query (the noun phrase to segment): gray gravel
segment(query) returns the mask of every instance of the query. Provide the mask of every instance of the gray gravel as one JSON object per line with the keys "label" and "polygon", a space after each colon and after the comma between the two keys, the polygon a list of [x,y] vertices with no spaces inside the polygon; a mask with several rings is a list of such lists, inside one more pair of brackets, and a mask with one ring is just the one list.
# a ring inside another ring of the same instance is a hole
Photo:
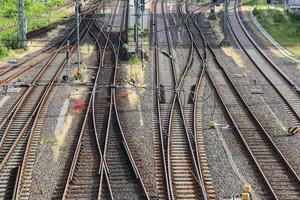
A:
{"label": "gray gravel", "polygon": [[[48,110],[41,135],[41,140],[35,168],[34,167],[33,180],[30,192],[30,199],[42,199],[61,198],[66,181],[69,173],[69,169],[72,162],[73,156],[77,143],[85,111],[85,107],[81,110],[77,111],[74,110],[77,100],[87,102],[88,93],[86,93],[87,89],[86,87],[79,86],[72,82],[66,84],[61,83],[54,87],[50,96],[48,106]],[[70,102],[68,109],[68,114],[64,122],[70,125],[61,144],[55,136],[54,132],[61,109],[64,101],[69,98]],[[89,54],[82,52],[83,60],[83,66],[95,66],[96,60],[95,53]],[[68,74],[71,78],[73,73],[78,68],[73,59],[69,68],[65,68],[61,73],[58,80],[61,80],[63,75]],[[84,81],[91,81],[91,78],[94,76],[95,70],[86,69],[82,69]],[[86,37],[85,42],[91,44],[91,39]],[[90,59],[86,59],[87,56]]]}
{"label": "gray gravel", "polygon": [[[286,132],[282,128],[282,126],[288,127],[294,124],[293,123],[289,115],[286,111],[282,102],[275,93],[275,92],[268,83],[257,70],[253,66],[241,51],[237,48],[235,48],[243,57],[247,67],[246,69],[237,66],[237,65],[232,59],[227,56],[216,45],[215,50],[221,63],[226,63],[226,68],[230,73],[233,78],[234,76],[234,81],[242,95],[264,127],[282,152],[284,156],[288,159],[290,163],[297,173],[300,174],[300,159],[295,156],[300,153],[299,144],[299,135],[291,137],[287,136]],[[235,74],[240,74],[246,72],[248,76],[243,78],[238,78]],[[211,33],[210,37],[213,44],[217,40],[215,35]],[[258,95],[251,92],[255,90],[260,90],[264,93]],[[253,84],[253,80],[256,80],[256,85]]]}
{"label": "gray gravel", "polygon": [[[54,195],[61,195],[60,191],[55,190],[63,188],[58,186],[65,184],[66,176],[66,170],[68,170],[71,163],[72,156],[75,149],[76,143],[80,129],[81,124],[84,116],[77,114],[73,115],[74,117],[69,131],[65,139],[64,144],[60,148],[56,146],[54,132],[58,117],[63,103],[62,99],[66,99],[72,90],[72,87],[56,87],[56,88],[49,103],[48,110],[41,135],[42,140],[45,140],[44,144],[40,143],[38,155],[38,159],[36,165],[33,175],[33,180],[30,193],[31,193],[30,199],[50,199]],[[53,148],[59,148],[59,156],[55,155]],[[69,113],[73,105],[75,101],[71,101],[69,107]]]}
{"label": "gray gravel", "polygon": [[249,12],[242,12],[241,15],[242,21],[243,19],[244,24],[249,31],[251,35],[259,45],[263,47],[264,52],[271,58],[271,60],[275,62],[278,66],[281,69],[299,85],[300,85],[300,71],[297,67],[297,63],[287,58],[280,56],[276,56],[282,54],[261,34],[252,20]]}
{"label": "gray gravel", "polygon": [[[214,121],[219,124],[228,125],[232,126],[230,121],[226,115],[224,115],[225,111],[222,105],[219,101],[218,98],[214,92],[212,94],[212,87],[209,83],[205,88],[202,102],[203,102],[202,110],[204,139],[206,143],[206,148],[208,161],[211,172],[213,184],[217,195],[217,199],[225,198],[234,194],[240,194],[243,186],[243,179],[239,178],[242,176],[252,186],[259,200],[260,199],[259,194],[264,192],[262,187],[261,189],[260,177],[253,166],[253,162],[249,158],[248,154],[240,143],[242,142],[233,128],[217,128],[219,130],[209,129],[208,124],[212,119],[212,113],[215,106],[215,113],[213,117]],[[235,165],[236,165],[236,169],[240,175],[237,175],[233,169],[235,166],[230,163],[228,155],[225,150],[225,147],[229,149]],[[226,146],[223,145],[221,140],[225,139]],[[216,104],[214,105],[214,100]]]}
{"label": "gray gravel", "polygon": [[[283,136],[283,132],[278,125],[276,118],[282,119],[281,120],[288,125],[289,117],[284,111],[282,106],[274,94],[273,90],[270,87],[265,80],[262,79],[260,74],[255,69],[248,67],[252,65],[246,60],[247,69],[238,67],[234,61],[230,58],[225,55],[217,46],[216,41],[220,40],[220,38],[216,38],[215,34],[211,34],[207,37],[209,37],[212,43],[215,48],[216,52],[221,63],[225,64],[226,68],[231,74],[234,78],[234,81],[238,87],[239,90],[242,94],[258,118],[266,128],[276,142],[280,146],[289,146],[287,149],[291,152],[285,152],[285,156],[289,157],[294,166],[299,166],[299,162],[291,159],[290,153],[293,151],[299,152],[299,148],[297,148],[297,141],[296,141],[285,136]],[[245,176],[252,173],[247,180],[253,183],[254,188],[259,195],[260,191],[259,184],[254,180],[257,175],[251,168],[246,169],[244,163],[251,163],[247,161],[248,155],[244,155],[243,151],[239,150],[238,145],[234,144],[236,140],[233,136],[233,134],[224,134],[224,137],[227,142],[230,143],[230,149],[233,155],[235,155],[236,164],[238,165],[241,172]],[[265,94],[259,95],[254,95],[251,93],[253,89],[262,89]],[[244,72],[248,73],[246,78],[237,78],[236,74],[240,74]],[[253,87],[251,83],[253,79],[257,80],[257,84]],[[241,54],[243,58],[246,55]],[[235,49],[240,52],[238,48]],[[218,192],[218,189],[215,190]]]}
{"label": "gray gravel", "polygon": [[[121,124],[126,138],[133,156],[143,180],[146,188],[150,196],[156,196],[155,187],[155,169],[153,155],[153,146],[152,123],[153,93],[152,89],[146,89],[144,93],[140,93],[139,99],[139,103],[131,107],[130,97],[123,96],[122,94],[129,92],[128,90],[124,89],[118,89],[117,94],[121,94],[118,98],[118,109],[120,116]],[[153,70],[153,65],[149,63],[145,63],[144,70],[143,70],[145,77],[145,82],[144,86],[151,88],[153,84],[152,78]],[[124,67],[119,70],[118,80],[124,87],[126,84],[122,79],[128,80],[127,73],[127,69]],[[139,121],[142,120],[142,123]]]}

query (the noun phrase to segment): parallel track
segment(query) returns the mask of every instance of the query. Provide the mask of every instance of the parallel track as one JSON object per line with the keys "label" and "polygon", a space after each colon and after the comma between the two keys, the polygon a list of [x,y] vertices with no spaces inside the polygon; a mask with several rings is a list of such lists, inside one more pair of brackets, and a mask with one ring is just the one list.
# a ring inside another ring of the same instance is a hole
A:
{"label": "parallel track", "polygon": [[[127,198],[134,199],[149,199],[138,171],[134,162],[123,133],[120,124],[116,107],[115,96],[115,82],[117,70],[121,32],[116,44],[113,42],[116,42],[113,34],[111,35],[113,25],[116,11],[111,22],[108,34],[105,33],[99,29],[99,31],[106,39],[105,45],[103,50],[102,57],[94,88],[92,94],[90,104],[92,114],[90,119],[93,125],[94,142],[97,143],[99,163],[92,168],[97,170],[96,177],[88,175],[92,179],[96,178],[97,184],[89,186],[95,187],[94,188],[93,194],[102,199],[123,199]],[[75,154],[69,176],[64,195],[64,199],[70,198],[72,199],[80,197],[75,195],[73,198],[70,195],[70,187],[75,184],[73,180],[76,178],[76,170],[80,175],[80,172],[76,166],[82,162],[78,156],[76,156],[80,153],[80,147],[75,151],[79,153]],[[107,63],[104,61],[107,52],[113,60]],[[78,184],[77,182],[78,188],[74,191],[81,192],[82,190],[82,184],[79,179]],[[127,9],[122,10],[123,18]],[[123,1],[125,8],[127,5],[127,1]],[[97,94],[99,89],[102,94]],[[119,27],[123,30],[123,24]],[[80,198],[88,198],[86,195]],[[82,141],[80,137],[79,145]],[[118,1],[118,5],[122,1]],[[110,46],[109,50],[106,48]],[[99,84],[105,84],[105,86]]]}
{"label": "parallel track", "polygon": [[[103,81],[104,75],[102,79],[103,71],[103,62],[105,53],[107,46],[101,46],[103,42],[103,36],[102,38],[103,30],[104,26],[98,27],[96,20],[97,11],[96,9],[96,13],[86,15],[86,19],[83,20],[86,25],[91,21],[91,26],[89,30],[89,34],[94,38],[96,47],[98,51],[98,69],[95,82],[88,106],[88,108],[85,114],[85,118],[73,159],[68,178],[63,195],[63,199],[97,199],[99,194],[100,180],[99,167],[102,159],[102,155],[98,138],[97,124],[100,123],[95,121],[95,113],[97,113],[94,106],[95,91],[97,88],[97,84],[99,84],[99,80]],[[103,105],[98,103],[97,108],[100,110]],[[105,37],[104,42],[108,40]],[[110,79],[105,83],[108,84]],[[100,6],[98,10],[102,9]],[[109,192],[107,194],[109,197]],[[92,20],[88,19],[91,18]]]}
{"label": "parallel track", "polygon": [[[66,64],[66,59],[60,56],[56,58],[63,60],[61,63],[56,66],[56,70],[49,62],[50,70],[45,68],[43,73],[40,74],[34,81],[34,83],[39,82],[43,82],[44,78],[46,82],[52,76],[51,82],[45,86],[31,87],[26,92],[17,109],[16,116],[12,116],[10,121],[9,121],[1,141],[1,154],[3,158],[1,165],[1,178],[10,180],[14,179],[11,177],[18,176],[15,180],[15,188],[10,187],[10,181],[1,181],[5,189],[6,187],[5,195],[12,194],[9,190],[14,189],[13,199],[28,199],[31,182],[32,171],[34,167],[36,156],[37,147],[39,142],[41,127],[40,118],[45,111],[44,107],[48,99],[47,99],[55,82],[61,71]],[[85,37],[88,28],[85,28],[81,31],[81,36]],[[18,174],[11,174],[10,171],[19,167]],[[73,53],[76,47],[72,47],[70,52]],[[19,117],[20,121],[16,121]],[[10,142],[14,140],[14,144]]]}
{"label": "parallel track", "polygon": [[[159,124],[159,134],[154,138],[156,150],[157,151],[156,166],[160,166],[158,171],[157,178],[159,186],[159,194],[161,198],[176,199],[207,199],[207,195],[204,188],[202,175],[200,174],[199,167],[196,156],[196,150],[194,138],[193,125],[190,129],[190,124],[194,124],[194,120],[185,116],[185,112],[182,106],[180,95],[184,81],[189,72],[190,67],[193,63],[194,55],[194,46],[191,45],[187,63],[183,70],[183,71],[178,80],[176,75],[173,51],[171,43],[170,28],[165,9],[165,4],[161,2],[161,9],[166,32],[167,48],[167,52],[170,56],[170,76],[172,76],[175,93],[170,98],[170,95],[166,95],[168,91],[160,87],[159,69],[158,52],[157,20],[153,19],[156,26],[154,28],[155,61],[156,65],[156,84],[158,88],[156,101]],[[157,17],[156,10],[156,4],[155,7],[154,16]],[[189,115],[193,118],[193,114]],[[190,114],[188,110],[188,115]]]}
{"label": "parallel track", "polygon": [[[219,61],[209,43],[207,42],[209,55],[212,64],[208,66],[207,74],[217,92],[217,93],[231,120],[237,131],[246,150],[249,154],[261,175],[268,189],[264,194],[260,194],[263,198],[270,199],[300,199],[300,183],[299,178],[289,164],[256,117],[255,116],[249,106],[243,98],[226,70]],[[194,23],[197,27],[204,40],[206,40],[192,14],[189,12]]]}
{"label": "parallel track", "polygon": [[[258,45],[246,29],[240,17],[238,8],[240,7],[241,1],[238,0],[229,2],[229,14],[228,25],[232,33],[238,44],[248,57],[254,65],[272,87],[278,95],[278,99],[284,103],[285,109],[292,119],[293,125],[298,126],[300,125],[300,91],[298,86],[279,68],[265,53]],[[295,89],[298,88],[298,90]]]}
{"label": "parallel track", "polygon": [[[206,81],[205,79],[206,75],[206,69],[207,65],[206,60],[206,41],[203,40],[197,41],[198,35],[195,35],[195,32],[191,31],[193,26],[196,31],[197,29],[191,20],[191,16],[188,13],[188,2],[184,0],[181,4],[178,9],[180,14],[182,17],[185,26],[190,36],[190,39],[193,46],[197,55],[201,61],[202,68],[197,83],[196,82],[194,93],[192,94],[193,106],[189,109],[193,109],[191,112],[187,112],[187,116],[192,114],[189,124],[193,125],[191,128],[194,133],[193,137],[194,137],[196,156],[197,160],[202,176],[202,180],[208,199],[216,199],[216,195],[212,181],[210,171],[208,165],[206,154],[205,145],[203,136],[202,121],[201,122],[202,116],[202,112],[201,108],[202,103],[200,98],[203,94],[204,85]],[[199,9],[207,5],[201,5]],[[199,48],[201,44],[203,48]]]}
{"label": "parallel track", "polygon": [[[68,39],[71,45],[76,43],[76,38],[73,34],[75,33],[76,27],[77,26],[73,26],[69,32],[65,34],[67,35],[63,37],[50,46],[32,53],[27,55],[28,58],[21,61],[15,64],[3,67],[0,71],[0,85],[10,84],[9,83],[10,81],[17,78],[21,75],[33,68],[37,68],[45,66],[45,64],[49,62],[56,54],[62,50],[67,47],[67,43]],[[101,3],[102,2],[99,2],[92,5],[87,9],[82,11],[81,15],[84,16],[85,13],[87,13],[91,12],[97,8]]]}

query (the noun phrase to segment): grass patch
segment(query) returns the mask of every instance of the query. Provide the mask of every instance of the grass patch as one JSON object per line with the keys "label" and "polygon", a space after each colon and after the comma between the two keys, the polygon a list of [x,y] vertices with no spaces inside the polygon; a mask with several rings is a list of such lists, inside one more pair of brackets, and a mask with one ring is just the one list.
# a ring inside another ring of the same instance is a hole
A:
{"label": "grass patch", "polygon": [[[18,17],[17,2],[14,0],[0,0],[0,58],[2,58],[9,55],[12,49],[17,49],[19,46],[18,32],[17,28],[18,24]],[[25,12],[27,20],[27,27],[28,31],[29,31],[46,26],[54,22],[61,20],[61,18],[67,16],[71,11],[56,11],[55,8],[60,5],[64,4],[68,0],[49,0],[47,4],[40,1],[25,0]]]}
{"label": "grass patch", "polygon": [[245,64],[243,59],[240,55],[240,54],[236,52],[234,48],[231,46],[225,46],[221,47],[225,54],[233,59],[234,62],[240,67],[245,67]]}
{"label": "grass patch", "polygon": [[45,145],[46,141],[46,139],[44,135],[43,134],[40,138],[40,143],[43,147]]}
{"label": "grass patch", "polygon": [[128,62],[129,65],[142,65],[142,63],[141,59],[136,56],[134,56],[130,58]]}
{"label": "grass patch", "polygon": [[133,42],[134,40],[134,29],[133,28],[129,28],[128,31],[128,42]]}
{"label": "grass patch", "polygon": [[291,52],[297,56],[300,56],[300,16],[292,13],[288,13],[283,6],[276,5],[276,7],[272,5],[269,6],[269,10],[265,1],[258,0],[254,9],[253,12],[257,19],[266,31],[279,43]]}
{"label": "grass patch", "polygon": [[144,71],[143,71],[141,66],[139,65],[132,65],[128,66],[128,76],[129,80],[133,80],[135,83],[136,84],[144,84]]}
{"label": "grass patch", "polygon": [[144,72],[141,65],[138,65],[134,64],[132,65],[127,65],[127,85],[129,88],[127,89],[128,95],[129,106],[133,108],[139,105],[140,103],[140,94],[141,96],[144,92],[145,94],[145,89],[143,87],[145,86],[144,73]]}

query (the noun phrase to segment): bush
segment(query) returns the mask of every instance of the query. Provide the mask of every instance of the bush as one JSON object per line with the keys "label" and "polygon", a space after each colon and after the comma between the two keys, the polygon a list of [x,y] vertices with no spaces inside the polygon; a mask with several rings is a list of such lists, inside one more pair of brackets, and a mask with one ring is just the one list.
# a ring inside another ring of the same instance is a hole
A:
{"label": "bush", "polygon": [[18,32],[16,29],[14,29],[6,31],[1,34],[1,38],[0,39],[3,44],[9,49],[17,49],[19,47],[19,43]]}
{"label": "bush", "polygon": [[253,9],[253,14],[257,17],[259,17],[260,13],[256,7]]}
{"label": "bush", "polygon": [[285,18],[283,14],[279,12],[275,12],[273,15],[273,19],[275,23],[283,23],[285,20]]}
{"label": "bush", "polygon": [[9,1],[4,4],[3,5],[1,9],[1,15],[5,18],[13,18],[17,17],[18,13],[17,6],[15,2],[13,1]]}
{"label": "bush", "polygon": [[264,22],[266,19],[261,11],[260,11],[255,7],[253,10],[253,11],[254,16],[259,20],[257,21]]}
{"label": "bush", "polygon": [[[0,57],[7,55],[10,49],[15,49],[19,48],[19,43],[17,26],[18,22],[18,17],[17,0],[0,0]],[[67,0],[49,0],[48,4],[40,1],[25,0],[25,4],[26,14],[28,25],[28,31],[48,25],[51,21],[49,15],[55,6],[63,4]]]}
{"label": "bush", "polygon": [[7,46],[4,46],[1,42],[0,44],[0,58],[7,56],[9,51],[6,47]]}
{"label": "bush", "polygon": [[288,11],[288,15],[291,20],[291,21],[296,22],[300,22],[300,15],[298,14],[293,13],[289,12]]}
{"label": "bush", "polygon": [[133,65],[140,65],[143,63],[141,61],[137,56],[133,56],[133,58],[132,56],[128,62],[128,64]]}
{"label": "bush", "polygon": [[244,0],[243,3],[243,5],[253,5],[257,4],[257,0]]}

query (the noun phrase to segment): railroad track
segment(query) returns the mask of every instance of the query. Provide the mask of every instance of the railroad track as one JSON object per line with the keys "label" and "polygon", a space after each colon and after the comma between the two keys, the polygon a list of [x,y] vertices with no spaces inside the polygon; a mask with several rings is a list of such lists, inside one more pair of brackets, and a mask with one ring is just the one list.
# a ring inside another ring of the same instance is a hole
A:
{"label": "railroad track", "polygon": [[[191,110],[190,112],[186,111],[187,120],[190,125],[189,129],[194,132],[193,136],[194,140],[195,152],[197,160],[202,176],[202,180],[208,199],[216,199],[216,195],[212,181],[210,171],[208,165],[203,135],[202,124],[202,112],[201,108],[202,103],[200,98],[203,94],[203,90],[205,85],[206,69],[206,55],[205,51],[206,43],[200,36],[200,41],[198,35],[194,35],[197,30],[197,27],[194,27],[192,22],[188,13],[188,6],[189,6],[187,1],[183,1],[178,8],[178,10],[183,20],[184,24],[187,30],[190,37],[191,42],[194,47],[195,51],[201,62],[200,62],[202,66],[197,83],[192,87],[190,95],[190,99],[193,103],[192,106],[187,107],[186,110]],[[205,4],[199,7],[201,8],[207,4]]]}
{"label": "railroad track", "polygon": [[[1,198],[29,198],[29,192],[32,172],[35,161],[37,148],[39,141],[42,124],[41,118],[45,112],[45,107],[54,84],[63,68],[67,63],[64,54],[55,53],[52,59],[47,63],[46,67],[41,70],[32,82],[32,84],[26,91],[17,105],[13,113],[9,115],[7,119],[1,128],[5,128],[4,134],[1,135],[0,148],[1,161],[0,168],[0,172],[1,182],[0,186],[1,190]],[[45,82],[47,84],[35,86],[36,84]],[[83,30],[80,36],[84,36],[86,32]],[[75,47],[70,49],[71,55],[74,51]],[[18,169],[18,173],[16,173],[16,169]],[[64,38],[68,39],[69,37]]]}
{"label": "railroad track", "polygon": [[[88,173],[90,179],[96,179],[98,184],[88,184],[88,187],[94,187],[93,194],[103,199],[122,199],[126,198],[133,199],[149,199],[146,192],[142,181],[134,162],[121,128],[116,107],[115,96],[115,90],[114,88],[117,70],[120,37],[116,45],[111,39],[111,33],[117,9],[120,1],[117,1],[117,6],[115,6],[115,12],[110,23],[108,35],[99,29],[99,31],[106,38],[106,42],[103,51],[95,86],[92,93],[90,105],[91,109],[91,115],[89,117],[93,125],[93,130],[94,140],[97,145],[98,151],[93,153],[98,153],[99,162],[93,168],[97,173],[96,177]],[[66,185],[63,199],[76,198],[80,198],[76,194],[82,192],[84,184],[80,183],[80,178],[75,184],[76,174],[82,173],[76,166],[83,162],[83,157],[78,156],[81,151],[80,145],[83,143],[82,138],[79,138],[78,145],[75,153],[68,180]],[[104,61],[106,55],[106,51],[115,58],[108,62]],[[70,188],[76,186],[75,194],[72,198]],[[123,18],[126,13],[127,8],[122,10]],[[123,1],[125,8],[127,5],[127,1]],[[87,195],[80,197],[87,198]],[[98,88],[98,84],[103,87]],[[98,95],[98,89],[100,93]]]}
{"label": "railroad track", "polygon": [[[55,56],[59,56],[63,57],[62,52],[67,46],[67,41],[70,40],[71,45],[77,38],[73,35],[76,27],[74,27],[67,35],[54,45],[50,47],[40,51],[33,53],[29,58],[14,65],[8,67],[1,71],[0,72],[1,76],[0,85],[5,84],[9,84],[9,82],[24,73],[28,71],[34,67],[36,67],[37,74],[33,76],[37,77],[43,73],[43,68],[47,68],[51,63],[55,62]],[[19,85],[20,91],[13,100],[13,104],[10,108],[5,108],[3,113],[1,113],[0,135],[0,139],[2,137],[9,122],[14,115],[20,101],[23,101],[25,97],[28,93],[28,90],[31,90],[29,86],[33,86],[36,84],[34,80],[29,83],[25,83],[25,85]],[[37,61],[35,59],[36,57],[40,57],[39,54],[44,54],[44,53],[48,55]],[[95,5],[92,5],[87,11],[91,10],[92,11],[95,9]],[[53,50],[54,46],[58,44],[57,49]],[[80,34],[81,38],[83,34],[86,34],[82,31]],[[25,62],[26,66],[25,67],[21,67]],[[70,51],[75,51],[72,47]],[[101,4],[97,3],[95,4],[99,6]]]}
{"label": "railroad track", "polygon": [[[47,97],[50,92],[55,80],[58,76],[63,67],[67,63],[64,61],[56,65],[47,65],[51,68],[45,68],[35,80],[34,83],[38,81],[48,81],[50,76],[52,78],[50,83],[44,86],[34,87],[30,87],[23,96],[14,112],[4,124],[2,128],[6,128],[2,136],[1,134],[0,149],[0,159],[1,161],[0,168],[1,186],[0,184],[1,191],[0,196],[4,196],[6,194],[11,194],[11,193],[7,184],[10,178],[11,180],[10,172],[19,165],[22,161],[26,145],[28,141],[29,136],[35,128],[36,120],[40,115],[43,106],[47,100]],[[59,59],[64,60],[60,57]]]}
{"label": "railroad track", "polygon": [[[191,42],[194,47],[195,51],[197,55],[201,61],[202,68],[197,82],[191,94],[192,106],[188,107],[191,111],[186,113],[190,125],[190,129],[195,133],[193,135],[194,139],[196,156],[199,167],[199,169],[203,175],[202,180],[208,199],[216,199],[216,195],[212,181],[210,171],[208,165],[203,134],[202,123],[202,107],[201,96],[203,96],[205,83],[206,83],[206,48],[206,40],[205,42],[200,35],[200,40],[198,40],[199,36],[194,34],[198,29],[194,26],[188,11],[188,6],[189,6],[187,1],[183,1],[178,9],[180,14],[184,20],[184,25],[189,33]],[[205,4],[200,6],[197,10],[207,5]]]}
{"label": "railroad track", "polygon": [[[165,4],[156,2],[154,12],[154,46],[156,46],[154,54],[156,66],[156,85],[158,88],[156,102],[158,118],[158,134],[154,136],[155,155],[157,178],[157,186],[159,198],[178,199],[207,199],[207,195],[203,183],[202,174],[200,173],[196,150],[195,142],[193,137],[194,133],[194,128],[193,109],[187,105],[185,110],[183,109],[180,95],[186,77],[190,75],[190,68],[192,67],[194,58],[194,45],[190,45],[189,53],[186,65],[184,67],[177,81],[174,58],[171,42],[170,29],[170,25],[168,22],[165,9]],[[171,84],[176,89],[166,89],[164,85],[170,87],[166,81],[161,82],[160,73],[161,73],[159,59],[160,58],[158,50],[159,44],[157,32],[157,27],[159,23],[155,17],[157,17],[157,5],[161,4],[160,10],[162,13],[164,26],[166,31],[167,49],[169,56]]]}
{"label": "railroad track", "polygon": [[[126,24],[124,20],[127,15],[128,1],[117,1],[122,3],[121,9],[123,10],[117,21],[120,25],[120,29],[118,39],[114,49],[114,63],[111,85],[113,86],[110,90],[110,97],[109,118],[105,135],[103,156],[103,160],[100,166],[101,186],[101,196],[105,196],[105,190],[109,189],[111,193],[112,198],[117,199],[149,199],[149,197],[136,165],[121,127],[116,101],[116,92],[115,88],[119,57],[121,42],[122,32],[127,29]],[[110,27],[116,27],[115,25]]]}
{"label": "railroad track", "polygon": [[[98,61],[98,69],[94,86],[90,99],[87,110],[85,114],[85,117],[76,148],[65,187],[62,199],[97,199],[99,194],[100,180],[99,168],[102,157],[100,146],[98,139],[98,135],[97,126],[99,123],[95,121],[95,109],[94,105],[95,101],[95,91],[99,80],[103,80],[99,78],[103,72],[102,70],[103,68],[104,51],[106,51],[106,46],[103,50],[101,44],[103,39],[101,37],[103,26],[101,28],[97,26],[96,21],[97,13],[87,14],[83,22],[87,26],[91,20],[92,25],[89,29],[89,33],[95,41],[99,56]],[[97,108],[99,108],[104,105],[98,103]],[[99,11],[101,8],[99,6]]]}
{"label": "railroad track", "polygon": [[229,11],[228,24],[232,34],[237,42],[238,46],[242,49],[258,71],[261,73],[266,80],[271,85],[275,92],[278,96],[278,100],[284,103],[284,107],[287,112],[291,118],[292,122],[291,126],[300,126],[300,91],[299,86],[280,69],[265,53],[259,46],[251,36],[245,27],[240,17],[239,12],[239,8],[241,4],[241,1],[237,0],[229,2]]}
{"label": "railroad track", "polygon": [[[76,29],[76,26],[73,26],[70,31],[70,32],[66,33],[66,36],[60,39],[50,46],[27,55],[28,58],[21,61],[15,64],[11,65],[1,68],[0,73],[0,85],[4,85],[8,84],[11,80],[15,79],[26,72],[34,68],[41,70],[56,54],[62,50],[67,47],[67,42],[69,38],[70,44],[72,44],[76,42],[76,38],[72,35]],[[91,12],[96,9],[96,7],[102,4],[102,2],[99,2],[92,5],[87,9],[82,11],[81,15]]]}
{"label": "railroad track", "polygon": [[[239,92],[236,86],[226,70],[219,61],[209,43],[207,43],[209,60],[208,61],[209,66],[207,72],[208,76],[214,87],[218,95],[240,138],[242,143],[252,159],[264,182],[267,188],[263,194],[260,194],[262,198],[269,199],[299,199],[300,195],[300,189],[299,178],[288,162],[277,147],[261,124],[255,116],[249,106]],[[204,40],[206,39],[191,13],[189,13],[193,22],[197,27]]]}
{"label": "railroad track", "polygon": [[[155,48],[154,52],[155,72],[155,83],[156,87],[160,87],[154,92],[154,106],[153,111],[154,109],[153,118],[154,130],[153,139],[154,145],[153,143],[154,150],[155,172],[156,181],[157,197],[159,199],[171,199],[170,195],[167,171],[166,160],[166,153],[167,155],[166,148],[167,144],[166,143],[167,140],[166,127],[162,126],[167,124],[168,115],[167,117],[169,108],[167,107],[164,112],[163,106],[165,105],[166,93],[160,84],[160,77],[159,66],[160,62],[159,57],[159,51]],[[157,10],[157,1],[154,2],[153,8],[154,12],[152,17],[153,23],[153,46],[159,45],[157,34],[158,29]]]}

